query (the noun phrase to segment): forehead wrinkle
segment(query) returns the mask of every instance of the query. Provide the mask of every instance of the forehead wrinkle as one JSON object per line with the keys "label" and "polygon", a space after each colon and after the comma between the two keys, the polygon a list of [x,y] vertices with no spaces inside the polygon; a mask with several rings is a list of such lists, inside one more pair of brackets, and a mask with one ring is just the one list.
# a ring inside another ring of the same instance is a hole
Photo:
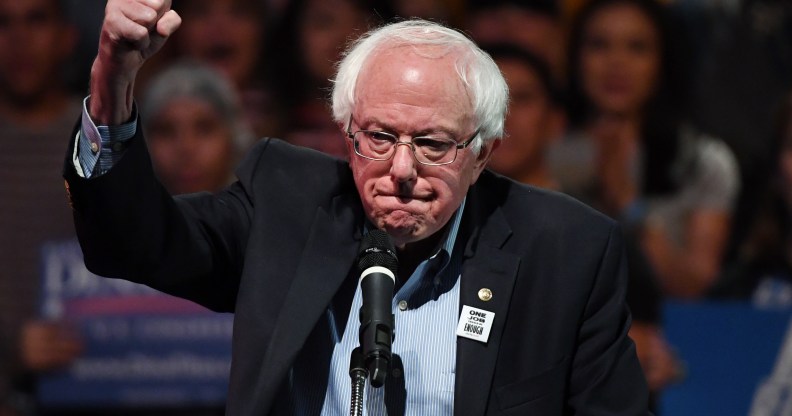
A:
{"label": "forehead wrinkle", "polygon": [[454,124],[450,126],[440,122],[433,114],[431,118],[433,124],[430,126],[417,128],[412,131],[408,131],[398,127],[395,124],[375,115],[364,117],[355,121],[359,128],[363,129],[378,128],[384,131],[393,133],[409,135],[415,137],[435,133],[444,133],[453,137],[461,133],[457,131],[459,127]]}

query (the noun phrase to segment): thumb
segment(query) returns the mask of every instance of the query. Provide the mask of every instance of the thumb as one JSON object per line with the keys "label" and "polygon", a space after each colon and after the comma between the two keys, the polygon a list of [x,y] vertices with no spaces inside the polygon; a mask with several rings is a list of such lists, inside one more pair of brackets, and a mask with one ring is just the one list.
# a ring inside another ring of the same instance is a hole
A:
{"label": "thumb", "polygon": [[150,39],[150,43],[145,53],[146,57],[150,56],[157,52],[162,47],[166,41],[178,28],[181,24],[182,20],[176,11],[172,10],[168,10],[158,21],[155,28],[151,29]]}

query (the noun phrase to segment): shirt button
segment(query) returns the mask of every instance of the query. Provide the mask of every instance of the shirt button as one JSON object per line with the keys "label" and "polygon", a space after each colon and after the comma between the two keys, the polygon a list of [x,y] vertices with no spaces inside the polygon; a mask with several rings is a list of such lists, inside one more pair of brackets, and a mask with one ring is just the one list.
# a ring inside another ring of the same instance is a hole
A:
{"label": "shirt button", "polygon": [[99,149],[99,147],[97,143],[95,142],[91,142],[90,148],[93,153],[97,153]]}
{"label": "shirt button", "polygon": [[124,145],[121,141],[113,143],[112,147],[113,151],[119,152],[119,151],[123,150]]}
{"label": "shirt button", "polygon": [[404,311],[408,309],[408,304],[406,300],[402,300],[398,302],[398,306],[399,310]]}

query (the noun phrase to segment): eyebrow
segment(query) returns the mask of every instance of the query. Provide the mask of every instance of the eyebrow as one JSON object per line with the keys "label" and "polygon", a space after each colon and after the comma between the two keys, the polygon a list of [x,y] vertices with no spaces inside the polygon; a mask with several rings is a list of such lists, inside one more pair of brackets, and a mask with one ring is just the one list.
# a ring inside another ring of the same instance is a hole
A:
{"label": "eyebrow", "polygon": [[[395,127],[387,122],[383,122],[375,118],[369,118],[361,121],[355,120],[358,127],[363,129],[378,128],[389,133],[400,131]],[[456,140],[458,134],[450,129],[442,127],[438,127],[429,129],[424,129],[413,132],[406,132],[406,135],[413,137],[424,137],[430,135],[445,134],[450,138]],[[364,128],[361,126],[367,126]]]}

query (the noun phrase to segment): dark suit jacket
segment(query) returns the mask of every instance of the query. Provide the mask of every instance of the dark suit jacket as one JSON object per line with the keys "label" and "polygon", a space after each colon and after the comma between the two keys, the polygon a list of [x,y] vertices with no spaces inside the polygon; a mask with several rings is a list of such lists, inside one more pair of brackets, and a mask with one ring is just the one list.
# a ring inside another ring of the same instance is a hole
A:
{"label": "dark suit jacket", "polygon": [[[168,293],[188,298],[215,310],[234,312],[233,358],[227,412],[232,415],[285,414],[284,383],[294,362],[307,350],[315,349],[323,319],[319,319],[333,301],[348,306],[356,281],[354,267],[364,215],[347,163],[275,140],[263,139],[238,168],[238,181],[217,195],[201,194],[171,198],[155,178],[142,137],[135,137],[121,160],[105,175],[87,180],[76,176],[69,149],[64,173],[70,188],[76,226],[88,268],[98,274],[141,282]],[[566,196],[524,186],[486,171],[469,191],[458,244],[465,245],[459,303],[495,312],[496,318],[487,344],[458,337],[455,415],[647,415],[647,388],[631,341],[627,337],[629,314],[624,302],[625,272],[620,234],[614,222]],[[491,288],[493,298],[485,303],[477,295],[480,288]]]}

